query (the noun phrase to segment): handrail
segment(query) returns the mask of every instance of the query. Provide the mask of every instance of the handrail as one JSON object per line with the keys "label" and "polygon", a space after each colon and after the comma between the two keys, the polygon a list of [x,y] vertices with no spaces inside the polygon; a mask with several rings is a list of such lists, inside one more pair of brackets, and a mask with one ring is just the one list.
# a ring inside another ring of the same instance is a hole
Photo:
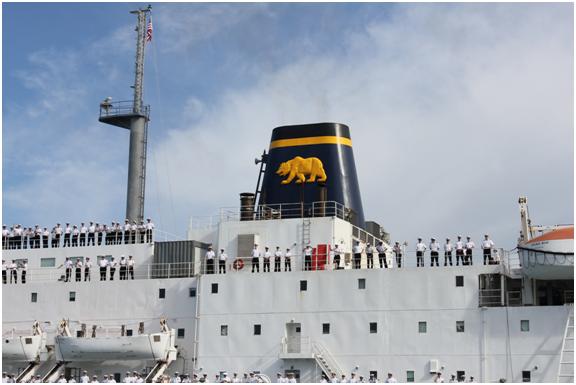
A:
{"label": "handrail", "polygon": [[148,117],[149,115],[150,106],[141,104],[139,112],[134,107],[134,101],[130,100],[121,101],[117,101],[105,100],[100,105],[100,118],[105,117],[111,117],[121,115],[131,115],[135,114],[144,116]]}

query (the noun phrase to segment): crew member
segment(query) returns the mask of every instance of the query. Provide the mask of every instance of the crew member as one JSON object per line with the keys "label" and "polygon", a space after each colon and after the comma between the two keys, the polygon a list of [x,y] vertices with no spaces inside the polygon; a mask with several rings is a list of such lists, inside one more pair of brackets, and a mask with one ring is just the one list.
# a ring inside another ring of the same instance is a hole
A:
{"label": "crew member", "polygon": [[383,245],[383,241],[380,241],[376,247],[376,250],[378,254],[380,268],[388,268],[386,254],[386,250]]}
{"label": "crew member", "polygon": [[76,282],[80,282],[81,280],[81,276],[83,264],[80,258],[77,258],[75,264],[75,280]]}
{"label": "crew member", "polygon": [[435,238],[431,238],[430,248],[431,258],[431,266],[430,264],[431,268],[435,263],[438,268],[439,265],[438,261],[439,257],[439,251],[440,247],[438,243],[436,242]]}
{"label": "crew member", "polygon": [[114,278],[115,273],[118,263],[113,256],[112,256],[109,264],[110,266],[110,279],[111,281],[115,279]]}
{"label": "crew member", "polygon": [[146,230],[146,242],[148,243],[152,243],[153,241],[152,232],[153,234],[154,224],[149,217],[148,219],[147,217]]}
{"label": "crew member", "polygon": [[91,281],[91,277],[90,273],[92,265],[92,262],[91,262],[89,257],[87,257],[85,262],[84,265],[84,281]]}
{"label": "crew member", "polygon": [[119,279],[122,280],[126,280],[127,276],[127,263],[126,259],[124,255],[122,255],[119,263],[120,267],[119,268]]}
{"label": "crew member", "polygon": [[43,248],[48,248],[49,242],[50,231],[45,227],[42,233],[42,240]]}
{"label": "crew member", "polygon": [[137,236],[138,226],[135,220],[134,219],[130,229],[131,244],[135,244],[137,241]]}
{"label": "crew member", "polygon": [[104,257],[101,257],[100,261],[99,259],[100,275],[100,281],[105,281],[106,279],[106,272],[108,264],[108,259]]}
{"label": "crew member", "polygon": [[124,230],[124,244],[128,244],[131,243],[130,237],[131,227],[131,226],[128,219],[125,219]]}
{"label": "crew member", "polygon": [[311,270],[312,258],[312,247],[309,245],[307,245],[304,250],[304,270],[307,271]]}
{"label": "crew member", "polygon": [[289,247],[288,249],[287,247],[284,257],[285,267],[285,271],[291,271],[291,260],[292,254]]}
{"label": "crew member", "polygon": [[99,224],[100,223],[96,223],[95,225],[97,236],[97,244],[99,247],[102,243],[104,228],[104,226]]}
{"label": "crew member", "polygon": [[282,253],[279,246],[277,246],[274,255],[274,261],[275,263],[274,272],[280,272],[281,270],[281,263]]}
{"label": "crew member", "polygon": [[366,247],[367,267],[369,269],[373,269],[374,255],[375,251],[372,247],[371,244],[368,243]]}
{"label": "crew member", "polygon": [[483,255],[483,264],[486,265],[487,263],[487,259],[489,264],[493,264],[492,250],[494,246],[494,243],[489,237],[487,233],[482,243]]}
{"label": "crew member", "polygon": [[332,253],[332,261],[334,266],[334,270],[336,270],[340,269],[341,253],[341,251],[338,244],[335,244],[334,248],[331,253]]}
{"label": "crew member", "polygon": [[270,252],[268,247],[265,247],[265,251],[263,261],[263,272],[267,272],[266,271],[270,272],[270,259],[272,254]]}
{"label": "crew member", "polygon": [[104,230],[105,234],[104,239],[105,237],[105,244],[107,245],[111,245],[113,241],[113,221],[110,227],[109,227],[106,225],[104,225]]}
{"label": "crew member", "polygon": [[416,245],[416,247],[417,267],[424,267],[424,260],[423,256],[425,251],[427,248],[424,243],[423,243],[421,238],[418,238],[418,241]]}
{"label": "crew member", "polygon": [[362,247],[359,242],[360,241],[355,241],[355,245],[353,247],[353,255],[354,269],[360,269],[361,265],[361,261]]}
{"label": "crew member", "polygon": [[133,281],[134,278],[134,268],[135,262],[132,256],[130,255],[127,262],[128,268],[128,274]]}
{"label": "crew member", "polygon": [[259,261],[260,253],[258,249],[258,245],[256,243],[251,253],[252,259],[252,273],[256,272],[259,272]]}
{"label": "crew member", "polygon": [[5,284],[7,283],[7,272],[8,268],[7,264],[5,260],[2,260],[2,283]]}
{"label": "crew member", "polygon": [[212,248],[212,246],[209,246],[205,256],[206,260],[206,273],[209,274],[214,274],[214,260],[216,255]]}
{"label": "crew member", "polygon": [[464,243],[462,240],[460,234],[457,238],[456,247],[456,267],[457,265],[458,267],[461,260],[463,266],[465,265],[464,254]]}
{"label": "crew member", "polygon": [[398,381],[394,377],[392,373],[388,373],[387,378],[385,381],[387,383],[397,383]]}
{"label": "crew member", "polygon": [[81,223],[80,232],[80,246],[86,246],[86,238],[88,230],[84,223]]}
{"label": "crew member", "polygon": [[466,253],[466,264],[469,265],[473,265],[473,250],[475,247],[475,245],[473,241],[471,241],[471,239],[468,235],[467,240],[467,241],[465,245]]}
{"label": "crew member", "polygon": [[14,259],[9,266],[10,274],[10,283],[17,283],[18,278],[17,275],[17,265]]}
{"label": "crew member", "polygon": [[[115,222],[114,225],[114,231],[113,244],[119,245],[122,244],[122,228],[119,222]],[[128,229],[128,233],[129,235],[129,231]],[[126,239],[125,242],[126,244]]]}
{"label": "crew member", "polygon": [[24,285],[26,282],[27,271],[28,263],[27,265],[27,260],[26,258],[20,266],[21,270],[22,270],[21,275],[21,281]]}
{"label": "crew member", "polygon": [[401,268],[402,262],[402,249],[399,243],[400,242],[395,242],[393,249],[394,254],[395,254],[397,266],[399,268]]}
{"label": "crew member", "polygon": [[220,250],[219,263],[219,274],[221,273],[225,274],[226,272],[226,262],[228,257],[226,253],[225,254],[224,249],[222,249]]}
{"label": "crew member", "polygon": [[15,238],[14,236],[15,248],[17,249],[21,249],[22,245],[23,230],[21,226],[20,224],[16,225],[14,230]]}
{"label": "crew member", "polygon": [[41,246],[42,229],[38,226],[40,225],[36,225],[34,231],[34,248],[40,248]]}
{"label": "crew member", "polygon": [[453,247],[451,243],[449,237],[448,239],[447,237],[446,242],[444,245],[444,249],[445,255],[444,266],[448,266],[447,265],[448,260],[451,267],[452,265],[452,251]]}
{"label": "crew member", "polygon": [[94,224],[94,222],[90,222],[90,224],[88,228],[88,234],[87,245],[90,246],[91,241],[93,247],[95,244],[95,239],[96,227]]}
{"label": "crew member", "polygon": [[72,230],[69,223],[66,223],[66,227],[64,231],[64,238],[63,247],[66,247],[67,244],[69,248],[70,246],[70,242],[71,234]]}
{"label": "crew member", "polygon": [[76,225],[73,226],[72,235],[72,247],[77,247],[78,245],[78,240],[80,232]]}
{"label": "crew member", "polygon": [[61,223],[57,223],[55,230],[55,236],[52,240],[52,247],[60,247],[60,239],[63,232],[63,230],[60,224]]}
{"label": "crew member", "polygon": [[65,272],[65,282],[69,282],[71,278],[72,266],[72,262],[69,257],[66,257],[65,264],[64,262]]}

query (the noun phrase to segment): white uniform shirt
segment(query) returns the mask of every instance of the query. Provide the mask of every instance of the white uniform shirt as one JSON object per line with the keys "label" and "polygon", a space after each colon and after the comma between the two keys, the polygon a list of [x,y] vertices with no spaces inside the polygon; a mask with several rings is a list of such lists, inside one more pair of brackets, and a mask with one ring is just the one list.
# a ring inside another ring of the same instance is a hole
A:
{"label": "white uniform shirt", "polygon": [[209,250],[208,252],[207,250],[206,256],[205,256],[207,260],[213,260],[215,257],[216,256],[214,251],[213,250]]}
{"label": "white uniform shirt", "polygon": [[274,257],[281,258],[282,256],[282,251],[280,250],[276,250],[274,254],[276,256]]}
{"label": "white uniform shirt", "polygon": [[289,251],[288,250],[285,254],[285,258],[290,259],[292,257],[292,253]]}
{"label": "white uniform shirt", "polygon": [[312,248],[310,247],[306,247],[304,250],[304,255],[307,256],[311,256],[312,254]]}
{"label": "white uniform shirt", "polygon": [[5,271],[6,271],[8,267],[6,263],[3,263],[2,266],[2,270]]}
{"label": "white uniform shirt", "polygon": [[222,261],[226,261],[228,257],[226,253],[221,253],[219,257],[219,260]]}
{"label": "white uniform shirt", "polygon": [[271,256],[272,255],[270,251],[266,251],[264,255],[264,258],[267,260],[269,260]]}
{"label": "white uniform shirt", "polygon": [[4,237],[8,237],[9,235],[9,230],[7,229],[3,229],[2,232],[2,236]]}
{"label": "white uniform shirt", "polygon": [[77,229],[79,228],[75,228],[72,230],[72,233],[73,235],[77,235],[81,232]]}
{"label": "white uniform shirt", "polygon": [[257,248],[254,248],[252,251],[251,256],[252,254],[252,258],[257,258],[261,255],[260,254]]}
{"label": "white uniform shirt", "polygon": [[44,230],[42,234],[45,238],[49,237],[50,233],[47,229],[45,230]]}
{"label": "white uniform shirt", "polygon": [[70,226],[67,226],[65,230],[65,234],[70,234],[72,230]]}
{"label": "white uniform shirt", "polygon": [[59,226],[58,225],[55,229],[56,234],[58,234],[58,235],[62,234],[62,228]]}
{"label": "white uniform shirt", "polygon": [[82,375],[80,379],[81,383],[89,383],[90,381],[90,379],[88,375]]}
{"label": "white uniform shirt", "polygon": [[89,233],[95,233],[96,229],[96,226],[92,224],[93,225],[90,225],[88,229]]}
{"label": "white uniform shirt", "polygon": [[439,242],[434,242],[430,243],[430,247],[429,245],[431,251],[433,251],[438,252],[440,248],[440,247],[438,243]]}
{"label": "white uniform shirt", "polygon": [[359,245],[354,245],[353,248],[353,253],[356,254],[361,254],[362,252],[362,246],[358,244]]}
{"label": "white uniform shirt", "polygon": [[121,265],[119,266],[124,266],[124,268],[127,264],[127,260],[124,258],[125,259],[121,259],[119,263]]}
{"label": "white uniform shirt", "polygon": [[456,242],[456,250],[460,250],[460,251],[464,249],[464,242],[459,240],[459,241]]}
{"label": "white uniform shirt", "polygon": [[471,250],[471,249],[475,248],[475,245],[473,241],[468,241],[470,242],[466,242],[465,246],[467,250]]}
{"label": "white uniform shirt", "polygon": [[129,267],[133,267],[135,263],[135,260],[133,259],[129,259],[127,260],[127,264]]}
{"label": "white uniform shirt", "polygon": [[92,261],[86,261],[84,264],[85,268],[90,269],[92,266]]}
{"label": "white uniform shirt", "polygon": [[78,259],[75,264],[76,268],[82,268],[83,264],[81,260]]}
{"label": "white uniform shirt", "polygon": [[389,377],[391,378],[388,378],[384,381],[387,383],[395,383],[399,382],[393,377]]}
{"label": "white uniform shirt", "polygon": [[488,239],[489,240],[484,240],[482,243],[482,248],[485,249],[492,249],[494,246],[494,242],[492,240]]}
{"label": "white uniform shirt", "polygon": [[118,263],[116,260],[111,260],[109,264],[111,269],[113,269],[117,267]]}
{"label": "white uniform shirt", "polygon": [[376,245],[376,249],[378,253],[379,254],[383,254],[385,253],[385,249],[383,245],[378,245],[377,247]]}
{"label": "white uniform shirt", "polygon": [[416,251],[423,252],[427,249],[426,245],[424,243],[420,242],[416,244]]}
{"label": "white uniform shirt", "polygon": [[73,264],[72,260],[66,260],[64,264],[66,269],[71,269],[73,265]]}
{"label": "white uniform shirt", "polygon": [[149,222],[145,224],[146,229],[149,230],[153,230],[154,228],[154,224],[151,222]]}
{"label": "white uniform shirt", "polygon": [[137,231],[138,227],[137,224],[133,223],[135,224],[132,224],[130,228],[131,230],[131,231],[135,232],[133,231]]}
{"label": "white uniform shirt", "polygon": [[444,244],[444,251],[447,252],[451,252],[453,249],[452,243],[448,242]]}
{"label": "white uniform shirt", "polygon": [[99,266],[102,268],[104,268],[108,266],[108,260],[105,258],[101,258],[99,262]]}
{"label": "white uniform shirt", "polygon": [[87,228],[84,224],[82,227],[81,225],[80,233],[82,234],[86,234],[88,229]]}

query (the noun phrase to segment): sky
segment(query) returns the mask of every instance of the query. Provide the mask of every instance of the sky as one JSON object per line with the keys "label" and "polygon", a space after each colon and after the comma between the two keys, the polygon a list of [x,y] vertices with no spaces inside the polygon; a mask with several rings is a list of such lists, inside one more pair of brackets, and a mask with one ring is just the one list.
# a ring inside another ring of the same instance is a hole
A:
{"label": "sky", "polygon": [[[478,241],[488,232],[498,247],[514,248],[519,230],[518,196],[527,195],[533,224],[574,223],[574,69],[573,4],[551,4],[269,3],[244,4],[210,3],[153,3],[154,40],[146,48],[144,99],[151,107],[145,212],[161,230],[183,237],[192,216],[202,221],[222,208],[239,206],[239,193],[254,191],[259,168],[252,161],[268,147],[272,128],[283,125],[334,121],[350,126],[365,217],[381,224],[394,239],[414,245],[417,237],[455,238],[456,234],[469,235]],[[98,123],[98,104],[109,95],[115,100],[131,100],[135,49],[135,16],[128,11],[148,3],[2,3],[2,222],[52,227],[56,222],[122,221],[125,213],[129,131]]]}

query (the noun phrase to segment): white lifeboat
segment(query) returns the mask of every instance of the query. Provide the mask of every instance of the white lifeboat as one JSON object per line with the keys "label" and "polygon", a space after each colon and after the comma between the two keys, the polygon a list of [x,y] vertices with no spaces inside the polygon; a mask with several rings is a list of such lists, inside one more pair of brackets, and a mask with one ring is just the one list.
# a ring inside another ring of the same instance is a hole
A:
{"label": "white lifeboat", "polygon": [[2,360],[12,362],[34,362],[39,360],[41,353],[46,351],[46,335],[41,331],[37,322],[35,322],[33,326],[33,330],[32,334],[22,335],[18,335],[19,333],[12,331],[3,336],[2,351]]}
{"label": "white lifeboat", "polygon": [[574,226],[567,226],[554,229],[518,245],[518,250],[523,271],[526,276],[536,279],[553,280],[573,279],[574,273]]}

